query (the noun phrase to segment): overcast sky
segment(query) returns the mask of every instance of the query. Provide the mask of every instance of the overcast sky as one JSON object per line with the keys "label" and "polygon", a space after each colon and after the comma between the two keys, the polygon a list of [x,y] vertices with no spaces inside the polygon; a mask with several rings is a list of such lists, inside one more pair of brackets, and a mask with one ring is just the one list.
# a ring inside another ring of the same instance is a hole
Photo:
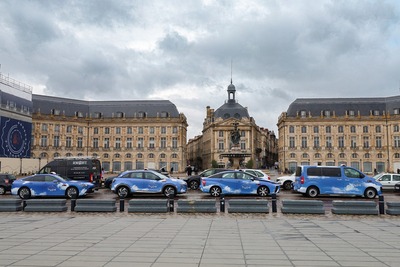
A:
{"label": "overcast sky", "polygon": [[188,118],[188,139],[200,134],[206,113],[206,106],[216,109],[223,105],[228,96],[226,91],[231,79],[231,61],[233,83],[236,88],[236,98],[249,112],[259,126],[277,131],[276,124],[279,116],[297,98],[332,97],[386,97],[400,94],[400,1],[379,0],[285,1],[250,0],[236,1],[197,1],[183,0],[167,1],[97,0],[67,1],[33,0],[27,1],[1,0],[0,5],[0,61],[2,74],[33,86],[33,93],[84,100],[123,100],[168,99]]}

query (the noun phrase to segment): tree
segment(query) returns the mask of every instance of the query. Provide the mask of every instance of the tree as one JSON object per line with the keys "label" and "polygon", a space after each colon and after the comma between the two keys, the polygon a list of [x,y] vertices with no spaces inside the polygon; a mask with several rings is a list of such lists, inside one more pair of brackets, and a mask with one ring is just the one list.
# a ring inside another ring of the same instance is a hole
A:
{"label": "tree", "polygon": [[212,168],[218,168],[218,164],[216,160],[212,160],[211,164],[212,166]]}
{"label": "tree", "polygon": [[250,159],[246,164],[246,168],[251,169],[253,168],[254,163],[252,159]]}

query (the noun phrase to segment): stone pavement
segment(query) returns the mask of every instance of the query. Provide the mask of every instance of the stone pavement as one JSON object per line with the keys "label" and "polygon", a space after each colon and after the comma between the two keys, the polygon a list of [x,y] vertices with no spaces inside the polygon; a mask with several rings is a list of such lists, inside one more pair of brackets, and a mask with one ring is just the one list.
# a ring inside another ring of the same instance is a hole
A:
{"label": "stone pavement", "polygon": [[29,214],[1,213],[0,222],[0,266],[129,266],[206,267],[261,266],[399,266],[400,258],[400,218],[395,216],[316,216],[264,214],[257,215],[249,214],[167,214],[163,215],[90,213],[84,214],[33,213]]}

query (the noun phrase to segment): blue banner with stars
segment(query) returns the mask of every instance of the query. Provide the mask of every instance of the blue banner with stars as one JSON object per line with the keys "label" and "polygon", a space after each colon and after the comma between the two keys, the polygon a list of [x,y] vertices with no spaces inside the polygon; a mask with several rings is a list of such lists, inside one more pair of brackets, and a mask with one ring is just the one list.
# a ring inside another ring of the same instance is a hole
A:
{"label": "blue banner with stars", "polygon": [[30,158],[30,149],[31,139],[32,123],[13,119],[6,117],[0,117],[0,134],[1,132],[0,141],[0,157]]}

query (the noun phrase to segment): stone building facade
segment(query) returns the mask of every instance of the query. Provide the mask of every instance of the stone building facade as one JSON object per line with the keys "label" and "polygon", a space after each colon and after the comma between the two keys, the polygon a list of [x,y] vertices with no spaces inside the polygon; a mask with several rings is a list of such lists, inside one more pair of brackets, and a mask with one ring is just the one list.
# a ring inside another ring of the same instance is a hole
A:
{"label": "stone building facade", "polygon": [[179,113],[175,105],[167,100],[125,101],[85,101],[32,94],[33,105],[32,120],[32,145],[31,153],[32,157],[50,159],[58,157],[70,157],[91,156],[100,158],[105,171],[120,172],[125,170],[146,168],[153,169],[159,169],[163,167],[168,171],[183,172],[186,165],[187,120],[184,114]]}
{"label": "stone building facade", "polygon": [[380,98],[332,98],[296,99],[285,112],[281,114],[278,120],[279,142],[279,161],[280,169],[293,172],[298,165],[339,165],[344,164],[361,170],[366,173],[372,174],[378,172],[400,170],[400,96]]}
{"label": "stone building facade", "polygon": [[190,164],[198,168],[203,169],[210,168],[215,162],[219,167],[228,168],[230,167],[235,168],[239,166],[233,166],[232,151],[232,146],[231,133],[235,126],[239,129],[240,137],[238,148],[235,152],[236,156],[240,156],[240,163],[242,167],[251,160],[253,163],[253,168],[259,168],[273,165],[277,158],[277,141],[274,132],[258,126],[253,118],[249,116],[248,110],[237,102],[235,98],[236,88],[232,83],[227,87],[228,99],[222,106],[215,110],[208,106],[206,109],[206,116],[203,123],[202,135],[197,136],[189,140],[188,145],[188,160]]}

